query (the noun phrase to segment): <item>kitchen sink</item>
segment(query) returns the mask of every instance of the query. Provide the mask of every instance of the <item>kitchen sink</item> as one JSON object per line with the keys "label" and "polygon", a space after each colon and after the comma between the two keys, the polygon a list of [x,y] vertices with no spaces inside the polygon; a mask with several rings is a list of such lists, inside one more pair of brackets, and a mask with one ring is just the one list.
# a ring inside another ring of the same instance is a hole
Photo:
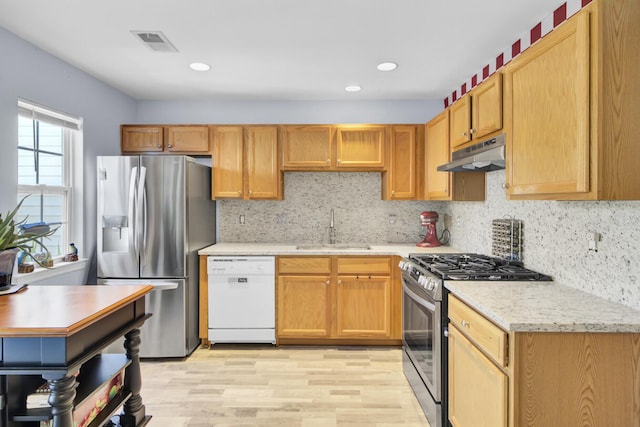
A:
{"label": "kitchen sink", "polygon": [[311,243],[307,244],[300,244],[296,246],[296,250],[333,250],[331,249],[340,250],[370,250],[371,246],[367,244],[353,243],[338,243],[334,244],[322,243]]}

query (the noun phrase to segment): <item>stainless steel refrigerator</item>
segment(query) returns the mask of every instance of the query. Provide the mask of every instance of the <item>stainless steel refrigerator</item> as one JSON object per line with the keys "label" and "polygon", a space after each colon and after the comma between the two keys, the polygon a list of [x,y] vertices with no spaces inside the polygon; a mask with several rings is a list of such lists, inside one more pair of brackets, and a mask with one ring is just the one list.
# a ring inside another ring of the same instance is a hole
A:
{"label": "stainless steel refrigerator", "polygon": [[198,311],[199,265],[197,251],[215,242],[215,202],[211,200],[211,168],[185,156],[98,156],[97,161],[97,259],[98,285],[116,285],[139,283],[154,285],[154,289],[146,298],[146,308],[152,315],[141,328],[141,341],[140,356],[149,358],[182,357],[189,355],[198,345]]}

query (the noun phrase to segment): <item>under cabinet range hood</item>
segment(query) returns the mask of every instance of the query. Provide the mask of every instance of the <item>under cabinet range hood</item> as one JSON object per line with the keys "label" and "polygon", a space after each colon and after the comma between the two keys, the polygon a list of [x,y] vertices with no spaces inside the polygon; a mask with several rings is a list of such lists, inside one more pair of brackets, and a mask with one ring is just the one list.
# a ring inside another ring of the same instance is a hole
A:
{"label": "under cabinet range hood", "polygon": [[500,170],[505,168],[505,145],[506,137],[504,133],[491,139],[463,148],[452,153],[452,161],[446,164],[437,167],[437,171],[454,172],[486,172],[496,170]]}

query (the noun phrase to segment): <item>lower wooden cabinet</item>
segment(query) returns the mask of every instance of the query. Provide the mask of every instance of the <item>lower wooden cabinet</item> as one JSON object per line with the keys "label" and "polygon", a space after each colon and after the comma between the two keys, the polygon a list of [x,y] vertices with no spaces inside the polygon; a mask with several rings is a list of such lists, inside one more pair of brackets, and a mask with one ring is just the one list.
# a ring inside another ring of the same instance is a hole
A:
{"label": "lower wooden cabinet", "polygon": [[306,257],[282,256],[278,258],[276,329],[278,344],[329,344],[350,343],[398,345],[401,341],[401,287],[392,268],[392,257],[371,257],[313,256]]}
{"label": "lower wooden cabinet", "polygon": [[455,327],[451,326],[449,330],[449,420],[453,427],[506,427],[508,416],[508,376],[494,365],[491,360],[483,355],[478,348],[462,335]]}
{"label": "lower wooden cabinet", "polygon": [[480,427],[617,426],[638,426],[640,418],[640,334],[609,332],[506,332],[454,296],[449,294],[449,395],[449,420],[453,427]]}
{"label": "lower wooden cabinet", "polygon": [[330,292],[331,276],[290,276],[286,275],[278,278],[277,291],[277,335],[284,337],[330,337]]}

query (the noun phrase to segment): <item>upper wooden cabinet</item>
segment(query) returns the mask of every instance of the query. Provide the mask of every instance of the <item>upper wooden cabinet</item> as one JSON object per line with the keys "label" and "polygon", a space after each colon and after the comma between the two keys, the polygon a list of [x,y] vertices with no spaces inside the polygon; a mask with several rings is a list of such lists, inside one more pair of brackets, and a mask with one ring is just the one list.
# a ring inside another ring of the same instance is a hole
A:
{"label": "upper wooden cabinet", "polygon": [[385,129],[385,125],[341,125],[336,127],[336,169],[353,169],[358,168],[370,170],[375,169],[383,170],[385,164],[384,157]]}
{"label": "upper wooden cabinet", "polygon": [[209,150],[208,126],[180,125],[165,126],[157,125],[121,125],[121,151],[124,153],[145,153],[164,152],[176,154],[208,154]]}
{"label": "upper wooden cabinet", "polygon": [[640,200],[640,175],[636,172],[640,161],[640,145],[637,140],[640,130],[640,86],[637,82],[637,71],[640,67],[640,51],[637,47],[640,36],[640,2],[632,0],[609,0],[593,2],[515,59],[505,69],[505,120],[507,128],[507,194],[510,199],[601,200]]}
{"label": "upper wooden cabinet", "polygon": [[275,200],[282,200],[282,174],[278,166],[278,128],[274,126],[211,126],[210,131],[213,149],[212,154],[212,198],[264,199]]}
{"label": "upper wooden cabinet", "polygon": [[168,126],[166,129],[166,141],[165,148],[166,150],[174,153],[178,152],[183,153],[209,153],[209,132],[207,126]]}
{"label": "upper wooden cabinet", "polygon": [[286,125],[282,127],[283,136],[282,161],[283,170],[302,171],[373,170],[381,170],[385,167],[384,159],[385,125],[316,125],[304,126]]}
{"label": "upper wooden cabinet", "polygon": [[296,170],[313,169],[326,170],[332,168],[333,136],[334,131],[331,126],[326,125],[314,126],[299,126],[287,125],[282,127],[283,145],[282,143],[283,167],[286,170]]}
{"label": "upper wooden cabinet", "polygon": [[163,126],[147,125],[121,125],[121,152],[127,153],[162,152],[164,148],[163,135]]}
{"label": "upper wooden cabinet", "polygon": [[450,145],[452,150],[472,140],[476,140],[502,129],[503,125],[503,78],[501,73],[496,73],[483,82],[455,103],[450,108]]}
{"label": "upper wooden cabinet", "polygon": [[383,200],[415,200],[418,195],[418,175],[417,170],[419,169],[417,160],[418,142],[418,138],[422,137],[422,133],[416,125],[391,125],[388,130],[389,141],[387,145],[387,170],[383,172],[382,183],[382,196]]}
{"label": "upper wooden cabinet", "polygon": [[503,128],[503,74],[498,72],[483,82],[471,91],[472,112],[471,117],[471,127],[470,131],[472,138],[477,140],[495,132]]}
{"label": "upper wooden cabinet", "polygon": [[445,110],[425,125],[424,157],[423,186],[423,198],[427,200],[485,201],[485,173],[479,172],[442,172],[437,170],[438,166],[449,162],[450,158],[449,134],[450,110]]}

